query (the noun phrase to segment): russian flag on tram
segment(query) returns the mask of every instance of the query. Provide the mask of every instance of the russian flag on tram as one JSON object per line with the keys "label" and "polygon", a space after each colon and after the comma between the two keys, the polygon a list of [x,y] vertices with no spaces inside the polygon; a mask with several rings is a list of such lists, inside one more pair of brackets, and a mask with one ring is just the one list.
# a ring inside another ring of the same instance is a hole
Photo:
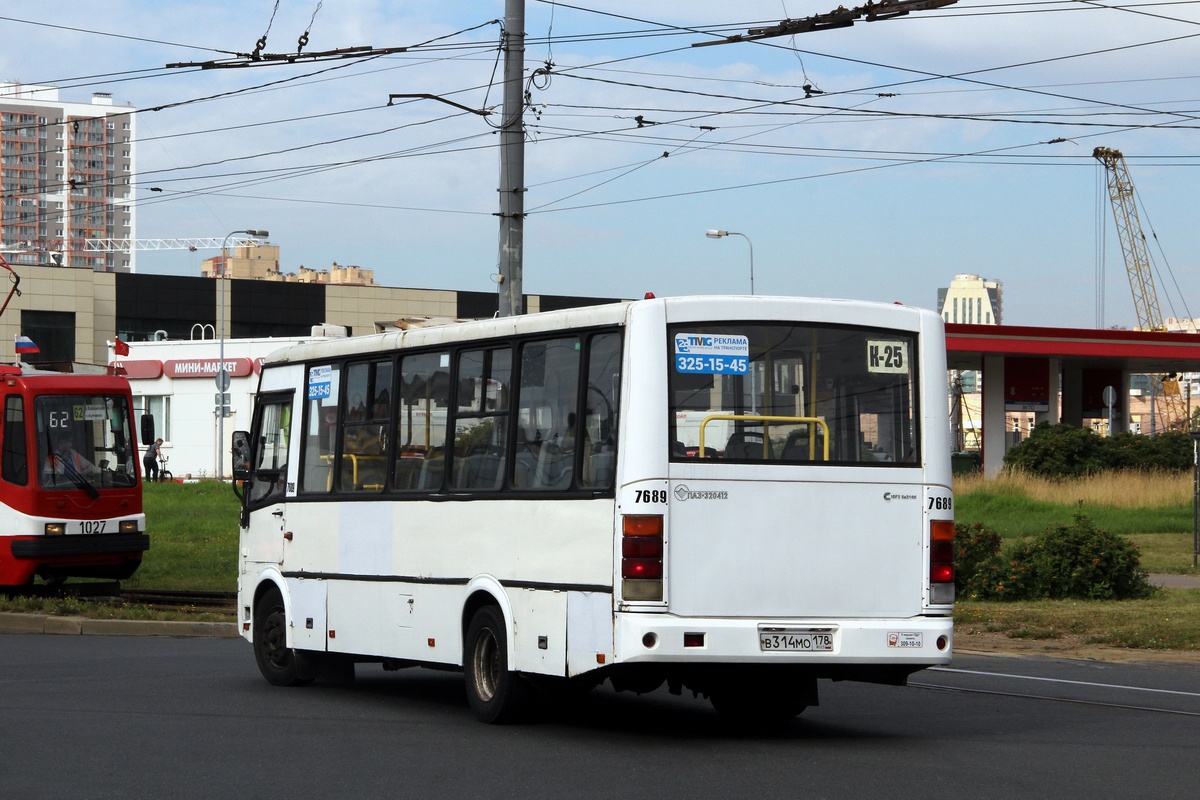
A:
{"label": "russian flag on tram", "polygon": [[17,335],[14,337],[15,345],[15,352],[19,354],[32,354],[39,353],[40,349],[29,337],[22,335]]}

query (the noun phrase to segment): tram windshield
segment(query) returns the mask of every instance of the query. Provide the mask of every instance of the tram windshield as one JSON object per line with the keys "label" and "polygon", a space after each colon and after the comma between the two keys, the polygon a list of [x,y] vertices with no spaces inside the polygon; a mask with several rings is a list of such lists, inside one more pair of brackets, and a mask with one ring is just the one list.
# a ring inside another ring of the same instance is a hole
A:
{"label": "tram windshield", "polygon": [[125,397],[118,395],[48,395],[37,397],[35,403],[39,483],[45,489],[81,489],[93,495],[103,488],[131,487],[137,484],[136,449],[129,425],[130,413]]}

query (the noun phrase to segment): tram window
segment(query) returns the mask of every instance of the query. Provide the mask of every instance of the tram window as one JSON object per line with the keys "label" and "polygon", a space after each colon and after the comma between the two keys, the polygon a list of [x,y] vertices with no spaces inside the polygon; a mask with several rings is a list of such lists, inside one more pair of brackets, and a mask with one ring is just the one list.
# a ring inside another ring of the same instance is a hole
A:
{"label": "tram window", "polygon": [[0,471],[0,477],[11,484],[28,485],[27,447],[25,429],[23,397],[17,395],[6,396],[3,436],[2,467]]}

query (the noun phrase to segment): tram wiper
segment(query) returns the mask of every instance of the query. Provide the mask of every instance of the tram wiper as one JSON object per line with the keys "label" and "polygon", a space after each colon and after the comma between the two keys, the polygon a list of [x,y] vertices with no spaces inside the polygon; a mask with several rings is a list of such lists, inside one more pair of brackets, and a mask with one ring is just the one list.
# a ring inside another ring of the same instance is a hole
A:
{"label": "tram wiper", "polygon": [[63,466],[63,472],[78,488],[84,490],[93,501],[100,497],[100,492],[90,481],[71,464],[69,459],[59,459]]}

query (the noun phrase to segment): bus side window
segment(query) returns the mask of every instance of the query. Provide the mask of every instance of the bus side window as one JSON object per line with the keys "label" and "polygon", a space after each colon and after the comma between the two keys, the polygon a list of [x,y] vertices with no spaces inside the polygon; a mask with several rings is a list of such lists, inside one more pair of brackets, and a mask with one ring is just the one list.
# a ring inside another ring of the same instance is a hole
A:
{"label": "bus side window", "polygon": [[394,430],[392,487],[400,491],[437,492],[442,489],[444,470],[444,447],[446,439],[450,383],[450,354],[444,351],[403,356],[401,361]]}
{"label": "bus side window", "polygon": [[340,459],[340,489],[344,491],[382,490],[386,480],[386,453],[390,427],[390,400],[392,377],[392,361],[377,362],[352,364],[346,368],[346,387],[342,434],[342,453]]}
{"label": "bus side window", "polygon": [[0,476],[6,482],[18,485],[28,485],[27,446],[25,428],[23,398],[18,395],[10,395],[6,397],[2,447],[2,467],[0,467]]}
{"label": "bus side window", "polygon": [[455,430],[451,476],[454,488],[493,490],[501,488],[504,478],[504,466],[507,455],[507,439],[509,400],[511,390],[512,350],[505,347],[460,352],[458,360]]}
{"label": "bus side window", "polygon": [[622,343],[618,333],[604,333],[590,337],[587,350],[587,387],[583,398],[584,424],[587,435],[583,459],[580,485],[587,488],[602,489],[612,488],[615,475],[621,355]]}
{"label": "bus side window", "polygon": [[340,378],[340,364],[316,364],[308,367],[307,386],[307,406],[304,424],[303,456],[300,491],[307,493],[325,493],[331,491],[339,416],[338,401]]}
{"label": "bus side window", "polygon": [[580,360],[580,343],[578,337],[565,337],[546,341],[528,342],[521,349],[521,374],[518,398],[518,428],[513,485],[520,489],[545,490],[565,490],[572,484],[579,431],[576,423]]}
{"label": "bus side window", "polygon": [[287,477],[287,465],[291,424],[291,396],[260,403],[259,428],[253,432],[259,437],[256,449],[257,463],[252,465],[248,495],[248,502],[254,504],[273,502],[283,495]]}

